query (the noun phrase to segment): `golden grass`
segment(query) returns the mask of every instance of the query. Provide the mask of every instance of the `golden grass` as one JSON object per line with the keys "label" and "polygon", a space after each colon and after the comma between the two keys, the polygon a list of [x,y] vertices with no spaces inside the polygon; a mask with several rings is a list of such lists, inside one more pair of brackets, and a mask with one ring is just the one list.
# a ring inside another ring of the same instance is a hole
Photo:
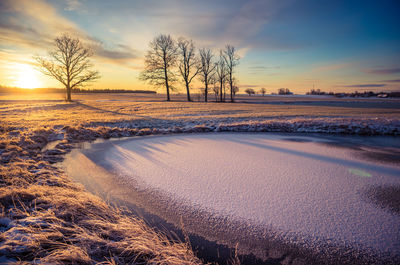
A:
{"label": "golden grass", "polygon": [[111,207],[99,198],[85,191],[78,185],[72,188],[50,186],[44,185],[31,185],[25,188],[9,187],[0,188],[0,202],[3,220],[7,218],[12,220],[0,237],[1,244],[0,253],[8,257],[36,263],[55,264],[91,264],[99,262],[113,262],[117,264],[137,263],[156,264],[201,264],[200,260],[195,256],[186,243],[172,242],[165,236],[152,230],[142,221]]}
{"label": "golden grass", "polygon": [[[41,150],[46,144],[57,139],[56,124],[63,124],[64,130],[70,133],[72,142],[94,139],[99,136],[91,136],[92,130],[83,138],[80,130],[82,126],[70,127],[76,125],[74,115],[68,115],[70,111],[80,113],[80,123],[92,116],[96,116],[96,111],[81,112],[80,107],[74,110],[59,108],[58,104],[63,105],[67,103],[47,103],[35,102],[19,104],[14,102],[5,110],[1,107],[0,140],[0,255],[18,264],[34,263],[53,264],[201,264],[187,243],[172,241],[166,236],[150,228],[141,220],[108,205],[99,198],[85,191],[81,185],[74,183],[59,169],[50,164],[48,157],[57,157],[57,155],[47,155]],[[99,119],[110,120],[111,114],[108,118],[103,115]],[[66,146],[70,141],[63,141]]]}
{"label": "golden grass", "polygon": [[[234,104],[171,102],[159,102],[159,97],[120,95],[107,95],[75,95],[76,102],[68,103],[61,100],[17,101],[1,101],[0,114],[0,255],[18,263],[69,264],[201,264],[201,260],[195,256],[188,243],[172,241],[162,234],[151,229],[141,220],[108,205],[97,197],[85,191],[83,187],[75,183],[59,169],[51,164],[63,160],[63,154],[71,148],[73,143],[93,140],[99,137],[103,138],[149,134],[164,128],[171,128],[178,133],[188,124],[200,132],[211,122],[229,124],[249,124],[253,121],[264,121],[291,118],[323,118],[348,117],[355,119],[400,119],[400,109],[345,108],[285,105],[253,104]],[[50,152],[42,150],[48,143],[61,139],[58,146]],[[236,255],[231,261],[232,265],[240,263]],[[204,125],[196,128],[198,120]]]}

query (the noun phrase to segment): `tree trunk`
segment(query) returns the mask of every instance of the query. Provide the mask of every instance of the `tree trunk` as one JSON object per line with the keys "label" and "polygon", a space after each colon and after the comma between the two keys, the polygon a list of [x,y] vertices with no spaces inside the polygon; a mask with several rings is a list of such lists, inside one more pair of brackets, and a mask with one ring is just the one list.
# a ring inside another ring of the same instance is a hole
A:
{"label": "tree trunk", "polygon": [[67,96],[67,102],[71,102],[72,101],[71,98],[71,88],[70,81],[71,83],[70,74],[69,65],[68,63],[66,67],[67,75],[67,84],[66,88]]}
{"label": "tree trunk", "polygon": [[168,81],[167,84],[167,101],[171,101],[171,99],[169,97],[169,92]]}
{"label": "tree trunk", "polygon": [[164,63],[164,71],[165,77],[165,81],[167,96],[167,101],[170,101],[170,95],[169,91],[168,76],[166,66]]}
{"label": "tree trunk", "polygon": [[67,94],[67,98],[66,101],[71,102],[72,101],[71,98],[71,89],[69,85],[68,85],[66,89],[67,91],[66,90]]}
{"label": "tree trunk", "polygon": [[230,90],[231,102],[234,102],[233,93],[233,89],[232,74],[230,77]]}
{"label": "tree trunk", "polygon": [[223,85],[221,81],[220,84],[220,102],[224,101],[222,100],[223,94]]}
{"label": "tree trunk", "polygon": [[224,84],[223,86],[223,90],[224,94],[223,99],[224,103],[226,100],[226,85]]}
{"label": "tree trunk", "polygon": [[205,82],[205,102],[207,102],[208,92],[208,84],[206,80]]}
{"label": "tree trunk", "polygon": [[187,99],[190,103],[191,100],[189,88],[189,84],[186,82],[187,97]]}
{"label": "tree trunk", "polygon": [[231,102],[234,102],[233,93],[233,89],[231,85],[231,91],[230,92],[231,96],[230,94],[231,98]]}
{"label": "tree trunk", "polygon": [[167,97],[167,101],[170,101],[170,97],[169,88],[168,82],[166,79],[166,85]]}

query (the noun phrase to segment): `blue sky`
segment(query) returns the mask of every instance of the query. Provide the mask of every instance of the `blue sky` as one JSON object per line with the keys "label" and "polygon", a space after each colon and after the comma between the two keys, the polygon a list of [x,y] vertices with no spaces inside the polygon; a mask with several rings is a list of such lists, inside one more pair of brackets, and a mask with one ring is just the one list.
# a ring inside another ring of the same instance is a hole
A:
{"label": "blue sky", "polygon": [[[240,87],[266,87],[268,92],[275,92],[277,88],[286,87],[297,93],[304,93],[314,86],[326,91],[400,90],[400,1],[338,1],[312,0],[296,1],[292,0],[204,1],[151,0],[146,1],[58,0],[53,1],[37,0],[5,0],[0,3],[0,62],[0,84],[12,85],[18,81],[18,75],[14,77],[10,66],[20,64],[34,65],[30,54],[45,54],[55,37],[64,32],[72,32],[94,48],[96,54],[94,60],[103,77],[95,86],[101,88],[141,89],[150,87],[136,79],[143,67],[143,57],[151,39],[162,32],[177,37],[182,36],[193,39],[199,47],[211,47],[216,52],[227,44],[232,44],[238,49],[242,58],[236,72]],[[37,76],[42,86],[57,86],[54,82],[42,76]],[[194,87],[201,86],[198,82]]]}

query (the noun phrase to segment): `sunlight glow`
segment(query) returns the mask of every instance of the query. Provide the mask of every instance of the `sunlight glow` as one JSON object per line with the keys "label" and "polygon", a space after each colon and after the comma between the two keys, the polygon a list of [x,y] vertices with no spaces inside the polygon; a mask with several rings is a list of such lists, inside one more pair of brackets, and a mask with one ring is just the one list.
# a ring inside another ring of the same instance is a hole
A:
{"label": "sunlight glow", "polygon": [[14,83],[15,87],[30,89],[37,88],[42,86],[42,82],[39,80],[38,75],[39,73],[34,69],[30,66],[25,64],[19,64],[17,69],[15,70],[17,71],[16,76],[16,80]]}
{"label": "sunlight glow", "polygon": [[363,170],[355,168],[349,168],[348,171],[353,174],[361,177],[367,177],[369,178],[373,176],[369,173]]}

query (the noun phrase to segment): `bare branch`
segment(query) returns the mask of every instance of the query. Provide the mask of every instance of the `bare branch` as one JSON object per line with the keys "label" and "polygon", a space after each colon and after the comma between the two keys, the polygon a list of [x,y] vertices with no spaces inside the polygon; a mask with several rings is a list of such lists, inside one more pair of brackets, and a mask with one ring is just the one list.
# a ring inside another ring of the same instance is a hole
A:
{"label": "bare branch", "polygon": [[200,70],[199,74],[205,86],[204,89],[205,100],[207,103],[208,89],[208,85],[212,83],[212,80],[215,74],[216,63],[213,63],[213,59],[214,55],[210,49],[202,48],[204,49],[200,49],[199,54],[200,52]]}
{"label": "bare branch", "polygon": [[223,53],[223,57],[225,61],[227,69],[227,72],[228,82],[230,86],[231,101],[233,102],[234,100],[234,87],[233,85],[234,79],[233,75],[235,67],[238,65],[240,57],[237,54],[236,49],[232,46],[227,44]]}
{"label": "bare branch", "polygon": [[187,97],[188,101],[191,101],[190,94],[190,84],[193,79],[199,72],[201,70],[198,58],[196,57],[194,44],[192,40],[187,40],[183,38],[178,39],[179,60],[179,64],[178,68],[182,78],[185,84],[187,92]]}
{"label": "bare branch", "polygon": [[219,59],[215,66],[215,70],[220,86],[220,93],[219,91],[220,101],[224,100],[223,99],[223,90],[222,92],[228,73],[226,63],[224,56],[223,51],[220,51],[220,54]]}
{"label": "bare branch", "polygon": [[71,102],[71,95],[72,89],[82,86],[86,83],[94,81],[100,78],[99,72],[91,70],[92,66],[88,58],[93,55],[91,50],[82,46],[79,39],[75,39],[65,34],[55,39],[55,49],[49,53],[50,60],[42,57],[35,57],[36,60],[42,68],[42,72],[45,74],[53,77],[60,82],[66,87],[67,96],[67,100]]}
{"label": "bare branch", "polygon": [[169,90],[173,88],[172,84],[176,81],[176,76],[172,69],[176,61],[177,57],[177,49],[174,41],[170,35],[163,35],[163,34],[154,38],[149,44],[150,48],[147,52],[145,58],[145,69],[141,73],[139,79],[148,82],[152,85],[157,86],[165,85],[167,94],[167,100],[170,101]]}
{"label": "bare branch", "polygon": [[98,71],[90,71],[86,73],[84,74],[86,75],[82,75],[77,78],[77,81],[71,85],[71,89],[77,88],[85,83],[94,81],[99,78],[100,78],[100,76]]}

